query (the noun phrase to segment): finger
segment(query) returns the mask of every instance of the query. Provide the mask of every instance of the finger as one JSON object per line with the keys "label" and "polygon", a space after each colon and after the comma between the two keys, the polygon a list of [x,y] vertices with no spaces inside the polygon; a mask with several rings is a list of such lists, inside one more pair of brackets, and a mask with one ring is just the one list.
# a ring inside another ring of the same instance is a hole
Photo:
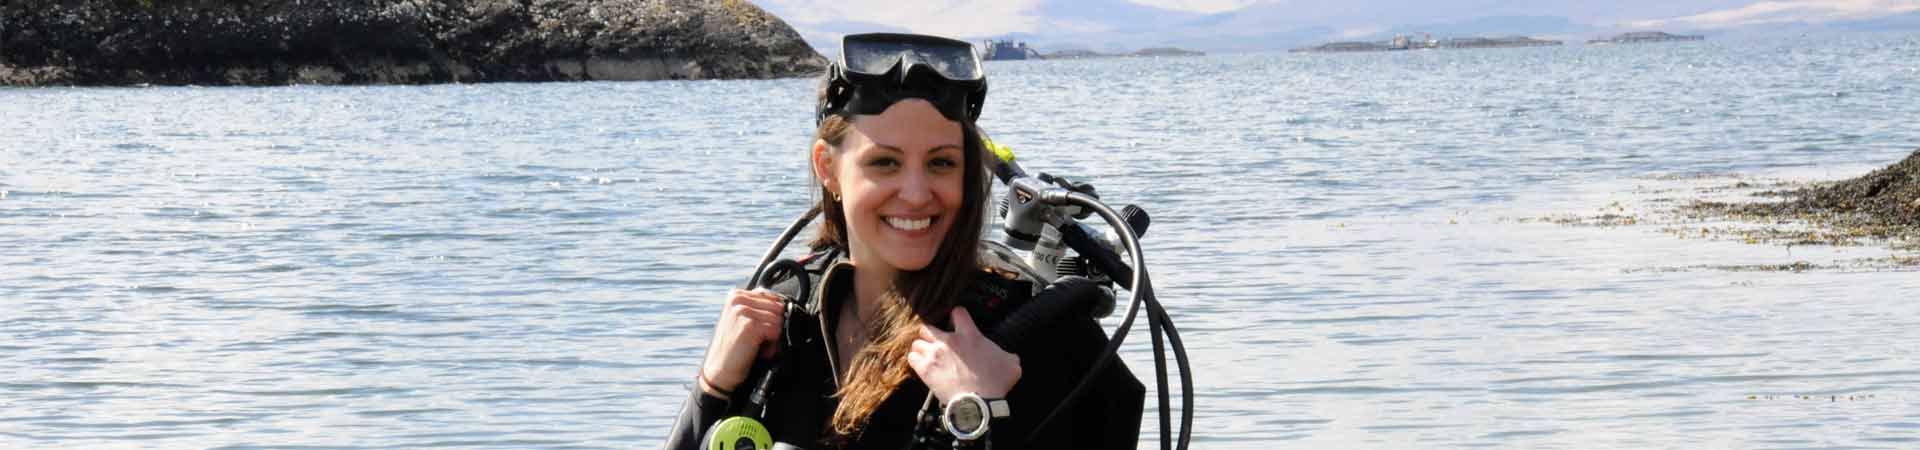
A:
{"label": "finger", "polygon": [[781,336],[783,331],[778,324],[761,321],[753,321],[746,324],[737,336],[734,346],[749,346],[755,349],[751,352],[762,359],[769,358],[777,354]]}
{"label": "finger", "polygon": [[778,324],[782,318],[781,314],[744,305],[736,305],[728,309],[732,316],[753,323],[769,323]]}
{"label": "finger", "polygon": [[743,291],[739,289],[731,289],[723,301],[722,315],[724,316],[728,314],[728,312],[741,303],[739,300]]}
{"label": "finger", "polygon": [[754,315],[746,319],[742,324],[742,330],[743,334],[751,334],[769,337],[777,336],[779,331],[782,329],[781,318],[776,315],[762,311],[755,311],[748,313]]}
{"label": "finger", "polygon": [[735,291],[734,295],[730,297],[730,304],[750,305],[757,308],[768,309],[778,307],[784,305],[782,298],[776,294],[759,291]]}
{"label": "finger", "polygon": [[756,331],[767,333],[770,337],[778,335],[783,328],[783,318],[775,314],[764,312],[757,312],[757,314],[763,314],[763,317],[757,317],[751,322]]}
{"label": "finger", "polygon": [[915,340],[911,346],[910,352],[916,354],[932,355],[935,350],[935,345],[933,342],[925,340]]}
{"label": "finger", "polygon": [[943,342],[949,339],[951,332],[943,331],[929,324],[923,322],[918,326],[919,330],[919,338],[935,341],[939,341]]}
{"label": "finger", "polygon": [[965,307],[954,307],[950,312],[952,322],[956,334],[971,335],[978,334],[978,330],[970,315]]}
{"label": "finger", "polygon": [[768,342],[778,342],[785,328],[779,323],[764,323],[762,329]]}
{"label": "finger", "polygon": [[777,299],[781,297],[781,294],[764,288],[758,288],[750,290],[745,290],[744,289],[729,289],[728,298],[744,298],[767,299]]}
{"label": "finger", "polygon": [[783,316],[787,306],[786,302],[780,297],[775,297],[769,299],[761,300],[758,305],[761,309],[769,311]]}
{"label": "finger", "polygon": [[740,298],[751,302],[758,305],[779,305],[784,303],[781,296],[772,292],[763,290],[756,290],[754,291],[747,291],[740,294]]}
{"label": "finger", "polygon": [[780,300],[786,298],[786,295],[770,289],[764,288],[759,288],[748,292],[762,297],[775,300]]}
{"label": "finger", "polygon": [[909,353],[907,356],[907,361],[910,367],[918,374],[922,375],[926,372],[930,361],[930,357],[916,353]]}
{"label": "finger", "polygon": [[768,342],[777,340],[783,330],[778,317],[744,318],[737,322],[732,334],[736,340],[746,340],[756,342]]}
{"label": "finger", "polygon": [[776,316],[784,316],[785,310],[784,304],[777,302],[769,302],[758,299],[743,299],[740,305],[736,305],[755,311]]}

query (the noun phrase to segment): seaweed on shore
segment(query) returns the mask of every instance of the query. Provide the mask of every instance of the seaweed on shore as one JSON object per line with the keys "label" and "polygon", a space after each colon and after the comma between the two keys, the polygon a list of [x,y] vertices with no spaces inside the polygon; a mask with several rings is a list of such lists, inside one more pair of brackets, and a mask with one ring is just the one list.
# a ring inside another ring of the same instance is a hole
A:
{"label": "seaweed on shore", "polygon": [[1754,222],[1800,222],[1808,224],[1820,231],[1810,231],[1798,244],[1822,243],[1840,245],[1861,239],[1873,239],[1911,243],[1920,237],[1920,149],[1901,161],[1860,177],[1831,183],[1822,183],[1791,190],[1759,192],[1755,196],[1783,198],[1773,202],[1741,202],[1695,201],[1680,207],[1681,212],[1696,218],[1721,217]]}
{"label": "seaweed on shore", "polygon": [[[1589,214],[1571,213],[1500,219],[1504,222],[1553,224],[1562,226],[1608,228],[1649,226],[1676,238],[1742,242],[1751,245],[1785,245],[1790,259],[1795,246],[1851,247],[1883,245],[1894,252],[1890,255],[1833,259],[1829,263],[1798,258],[1772,263],[1723,264],[1719,263],[1628,268],[1627,273],[1712,271],[1797,273],[1811,271],[1883,271],[1906,272],[1920,270],[1920,148],[1903,160],[1860,177],[1834,182],[1818,182],[1757,178],[1731,173],[1684,173],[1643,177],[1656,183],[1634,187],[1630,200],[1615,201]],[[1744,196],[1748,201],[1716,200]]]}
{"label": "seaweed on shore", "polygon": [[1706,271],[1733,272],[1785,272],[1798,273],[1810,271],[1910,271],[1920,268],[1920,257],[1890,256],[1886,257],[1843,259],[1824,264],[1803,260],[1796,260],[1790,263],[1768,264],[1702,264],[1682,266],[1662,266],[1624,269],[1624,273],[1660,273]]}

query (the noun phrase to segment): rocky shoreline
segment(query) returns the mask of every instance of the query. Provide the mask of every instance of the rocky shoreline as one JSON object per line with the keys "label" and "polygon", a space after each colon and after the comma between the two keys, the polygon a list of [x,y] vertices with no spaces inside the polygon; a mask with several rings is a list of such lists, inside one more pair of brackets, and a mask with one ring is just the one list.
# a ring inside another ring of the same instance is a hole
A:
{"label": "rocky shoreline", "polygon": [[[1641,267],[1629,268],[1628,273],[1706,270],[1745,272],[1800,272],[1814,270],[1867,271],[1920,271],[1920,148],[1902,160],[1856,178],[1827,182],[1767,178],[1728,173],[1681,173],[1646,177],[1628,193],[1598,210],[1598,214],[1573,213],[1499,219],[1504,222],[1553,224],[1572,227],[1649,228],[1683,240],[1710,240],[1785,247],[1787,259],[1771,263]],[[1828,262],[1793,257],[1796,247],[1881,247],[1888,253],[1875,250]]]}
{"label": "rocky shoreline", "polygon": [[1920,243],[1920,148],[1901,161],[1857,178],[1790,189],[1761,191],[1755,195],[1783,199],[1771,202],[1738,202],[1696,201],[1682,206],[1680,211],[1698,217],[1723,217],[1755,222],[1792,222],[1805,223],[1817,228],[1799,243],[1820,244],[1843,244],[1860,239],[1884,240],[1910,244]]}
{"label": "rocky shoreline", "polygon": [[406,84],[468,82],[777,78],[819,74],[826,62],[786,23],[745,0],[339,0],[19,0],[0,5],[0,86],[101,85],[142,85]]}

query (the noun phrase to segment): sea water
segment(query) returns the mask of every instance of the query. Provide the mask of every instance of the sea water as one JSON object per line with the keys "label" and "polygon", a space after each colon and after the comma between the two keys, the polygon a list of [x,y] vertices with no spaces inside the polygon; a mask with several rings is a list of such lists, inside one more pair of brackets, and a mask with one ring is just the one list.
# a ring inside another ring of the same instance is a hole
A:
{"label": "sea water", "polygon": [[[1692,236],[1687,224],[1570,225],[1542,219],[1656,210],[1730,179],[1844,179],[1900,159],[1920,144],[1920,38],[1911,33],[1722,38],[1690,43],[1345,54],[1223,53],[1198,58],[995,62],[982,126],[1032,169],[1093,182],[1108,202],[1145,206],[1155,220],[1144,242],[1158,293],[1182,331],[1195,371],[1195,448],[1912,448],[1920,445],[1920,282],[1911,267],[1846,263],[1904,255],[1885,246],[1799,247]],[[320,449],[325,448],[650,448],[660,444],[686,393],[726,289],[741,283],[777,232],[811,202],[805,163],[816,79],[345,87],[0,89],[0,448]],[[1150,349],[1142,326],[1122,355],[1152,390]],[[1811,271],[1738,270],[1810,262]],[[1142,448],[1152,447],[1158,422],[1149,411]]]}

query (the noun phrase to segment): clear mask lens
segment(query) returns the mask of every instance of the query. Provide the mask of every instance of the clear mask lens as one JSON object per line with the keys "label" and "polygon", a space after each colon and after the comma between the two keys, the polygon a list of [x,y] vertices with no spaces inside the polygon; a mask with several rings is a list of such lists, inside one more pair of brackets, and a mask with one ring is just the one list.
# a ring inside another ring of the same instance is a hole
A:
{"label": "clear mask lens", "polygon": [[843,58],[846,70],[851,72],[872,75],[884,74],[896,64],[923,65],[933,69],[942,76],[950,80],[976,80],[983,76],[979,61],[971,45],[965,42],[921,36],[883,35],[853,35],[843,39]]}

